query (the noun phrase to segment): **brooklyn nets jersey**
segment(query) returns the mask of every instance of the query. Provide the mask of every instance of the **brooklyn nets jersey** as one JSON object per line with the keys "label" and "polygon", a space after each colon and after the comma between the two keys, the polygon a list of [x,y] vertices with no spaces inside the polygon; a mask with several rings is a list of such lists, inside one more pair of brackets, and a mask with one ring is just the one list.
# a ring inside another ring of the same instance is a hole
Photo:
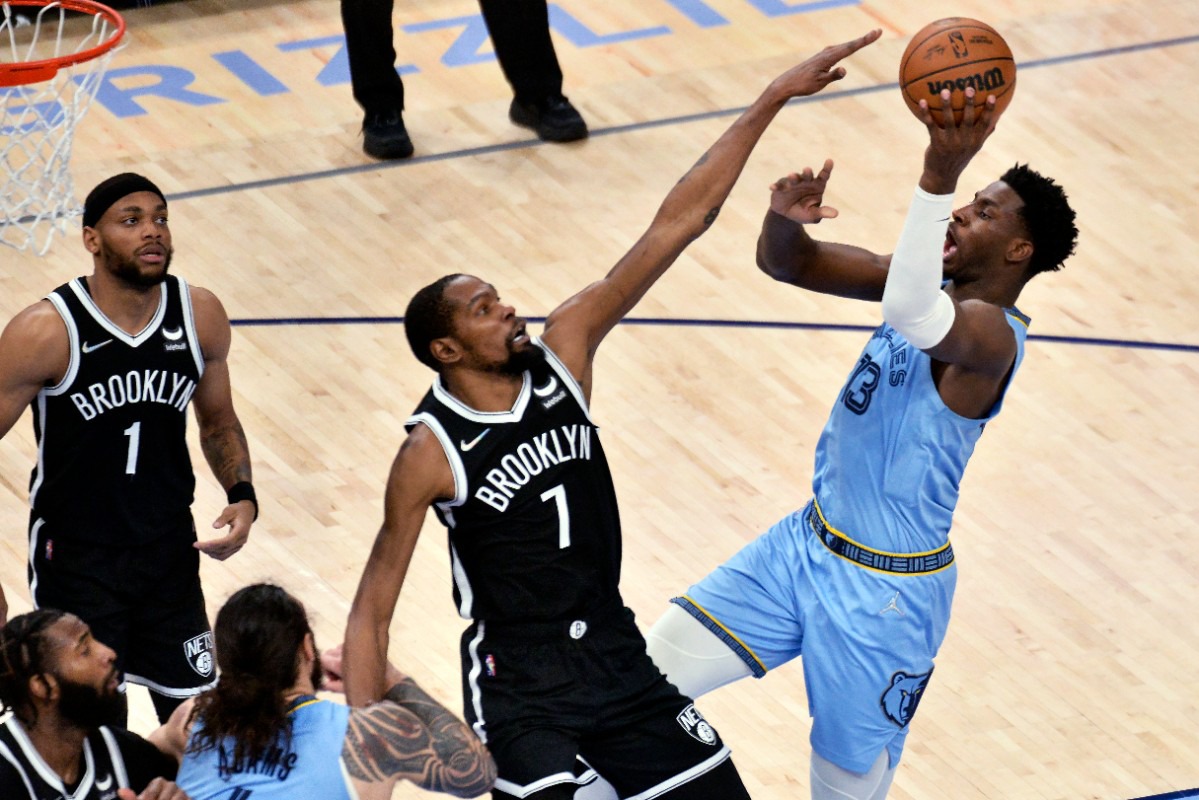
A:
{"label": "brooklyn nets jersey", "polygon": [[84,741],[82,770],[77,785],[68,788],[36,750],[23,727],[11,715],[0,724],[0,797],[9,800],[115,800],[119,788],[129,788],[141,793],[154,777],[173,778],[176,770],[174,759],[164,755],[148,742],[129,732],[101,727],[89,733]]}
{"label": "brooklyn nets jersey", "polygon": [[436,513],[448,528],[455,600],[462,617],[498,621],[543,621],[573,618],[617,601],[621,553],[620,523],[612,477],[580,386],[554,353],[536,339],[532,342],[544,355],[523,377],[523,384],[513,408],[505,412],[479,412],[457,401],[437,379],[405,426],[425,425],[436,435],[450,464],[455,482],[455,497],[436,503]]}
{"label": "brooklyn nets jersey", "polygon": [[31,479],[30,499],[34,520],[45,521],[58,539],[91,544],[140,545],[188,524],[195,481],[185,437],[187,408],[205,367],[195,327],[189,288],[183,280],[169,275],[161,284],[158,310],[144,329],[135,335],[128,334],[105,316],[89,294],[85,278],[76,278],[46,297],[62,317],[69,334],[70,361],[61,383],[41,390],[33,403],[35,433],[39,451]]}

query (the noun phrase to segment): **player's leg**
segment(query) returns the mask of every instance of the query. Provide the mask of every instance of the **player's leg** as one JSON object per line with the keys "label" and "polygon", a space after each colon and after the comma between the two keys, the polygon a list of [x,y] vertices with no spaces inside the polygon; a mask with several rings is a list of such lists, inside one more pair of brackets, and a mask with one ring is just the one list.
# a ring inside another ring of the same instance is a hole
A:
{"label": "player's leg", "polygon": [[811,734],[814,799],[880,800],[885,796],[898,764],[916,711],[932,677],[934,657],[946,632],[956,574],[953,567],[928,574],[896,573],[865,569],[842,558],[810,564],[810,581],[820,586],[826,600],[809,612],[805,637],[803,667],[813,724]]}
{"label": "player's leg", "polygon": [[216,670],[213,637],[207,617],[199,575],[199,553],[191,544],[196,540],[190,528],[186,533],[164,537],[160,542],[144,547],[133,583],[139,597],[139,603],[133,613],[134,624],[130,632],[126,675],[129,682],[145,686],[149,690],[159,721],[164,723],[177,706],[216,684]]}
{"label": "player's leg", "polygon": [[753,674],[744,660],[706,626],[678,605],[671,604],[646,635],[648,654],[670,682],[688,697],[697,698],[719,687]]}
{"label": "player's leg", "polygon": [[579,758],[579,728],[591,723],[589,687],[576,683],[562,646],[570,640],[563,627],[550,624],[500,624],[477,622],[464,631],[460,645],[464,699],[464,719],[486,745],[497,766],[497,778],[492,797],[527,800],[569,800],[580,787],[592,784],[598,778],[595,770]]}
{"label": "player's leg", "polygon": [[788,516],[746,546],[679,597],[673,599],[672,606],[647,633],[648,653],[670,681],[688,696],[696,697],[748,674],[760,678],[769,670],[801,655],[805,615],[816,599],[799,587],[806,585],[804,573],[802,516],[798,513]]}
{"label": "player's leg", "polygon": [[733,763],[730,750],[692,702],[667,680],[647,654],[645,641],[629,613],[624,618],[591,636],[587,661],[576,665],[580,673],[588,676],[593,689],[596,723],[580,740],[580,754],[614,787],[619,797],[669,797],[678,800],[713,798],[749,798]]}
{"label": "player's leg", "polygon": [[836,765],[814,752],[811,756],[810,779],[812,800],[884,800],[893,780],[896,768],[888,765],[889,757],[887,752],[883,750],[867,773],[854,773]]}

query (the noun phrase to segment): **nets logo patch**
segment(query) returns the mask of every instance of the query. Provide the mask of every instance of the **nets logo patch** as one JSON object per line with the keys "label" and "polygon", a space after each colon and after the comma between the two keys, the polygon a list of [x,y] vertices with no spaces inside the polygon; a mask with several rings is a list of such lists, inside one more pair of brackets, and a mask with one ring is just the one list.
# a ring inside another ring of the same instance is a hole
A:
{"label": "nets logo patch", "polygon": [[183,646],[186,659],[195,672],[205,678],[211,677],[214,669],[213,650],[213,634],[209,631],[186,641]]}
{"label": "nets logo patch", "polygon": [[679,713],[676,718],[683,729],[692,737],[704,744],[714,746],[717,742],[717,736],[715,731],[712,727],[702,716],[695,707],[694,704],[690,704]]}

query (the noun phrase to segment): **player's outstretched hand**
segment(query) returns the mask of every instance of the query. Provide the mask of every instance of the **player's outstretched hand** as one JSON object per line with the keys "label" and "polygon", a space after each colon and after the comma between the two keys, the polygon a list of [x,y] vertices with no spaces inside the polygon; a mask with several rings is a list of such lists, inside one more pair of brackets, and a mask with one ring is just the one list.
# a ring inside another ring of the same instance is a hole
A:
{"label": "player's outstretched hand", "polygon": [[830,83],[841,79],[847,74],[844,67],[837,66],[838,62],[877,40],[881,34],[881,29],[875,29],[863,36],[848,42],[826,47],[818,53],[787,71],[772,82],[771,89],[778,92],[786,98],[805,96],[817,93]]}
{"label": "player's outstretched hand", "polygon": [[770,207],[775,213],[802,224],[817,224],[823,219],[829,219],[837,217],[839,213],[834,207],[822,205],[823,195],[834,165],[832,159],[827,159],[819,173],[814,174],[811,168],[807,167],[800,173],[793,173],[780,179],[771,185],[771,196]]}
{"label": "player's outstretched hand", "polygon": [[119,789],[117,795],[120,800],[189,800],[189,796],[173,782],[160,778],[154,778],[140,795],[127,788]]}
{"label": "player's outstretched hand", "polygon": [[213,523],[213,528],[218,530],[229,526],[229,531],[225,536],[215,539],[196,542],[195,547],[216,560],[225,560],[239,551],[246,544],[255,515],[255,506],[250,500],[243,500],[226,507],[222,513]]}

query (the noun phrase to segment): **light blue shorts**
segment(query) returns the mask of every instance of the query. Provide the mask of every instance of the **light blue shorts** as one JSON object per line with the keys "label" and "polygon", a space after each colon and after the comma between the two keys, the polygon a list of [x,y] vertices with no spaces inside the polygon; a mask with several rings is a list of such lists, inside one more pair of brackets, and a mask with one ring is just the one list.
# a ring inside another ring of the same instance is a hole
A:
{"label": "light blue shorts", "polygon": [[951,561],[933,572],[903,574],[871,568],[836,553],[820,540],[818,519],[812,527],[813,503],[786,517],[674,601],[711,629],[744,660],[756,677],[801,655],[813,726],[810,743],[817,754],[851,772],[867,773],[885,747],[892,767],[899,761],[909,724],[933,670],[933,659],[946,634],[956,579],[956,564]]}

